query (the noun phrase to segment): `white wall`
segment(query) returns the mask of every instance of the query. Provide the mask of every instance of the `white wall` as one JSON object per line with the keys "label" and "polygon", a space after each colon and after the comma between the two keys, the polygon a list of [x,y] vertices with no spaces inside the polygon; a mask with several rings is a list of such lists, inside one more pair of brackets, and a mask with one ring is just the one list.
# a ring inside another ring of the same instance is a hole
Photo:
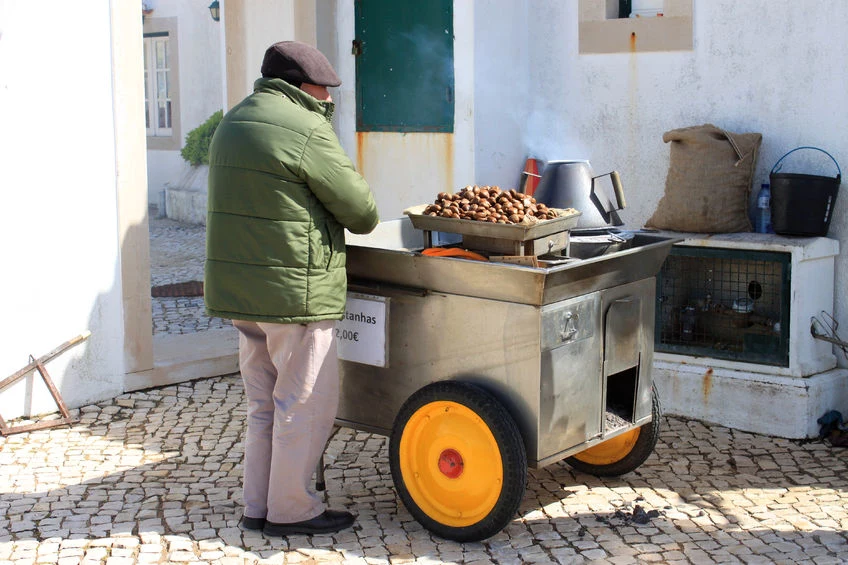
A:
{"label": "white wall", "polygon": [[[111,29],[109,3],[52,3],[50,17],[45,17],[42,3],[14,0],[0,3],[0,185],[4,188],[0,217],[0,262],[3,274],[0,283],[4,300],[3,320],[0,326],[0,377],[4,378],[27,364],[29,354],[38,357],[86,330],[92,331],[90,339],[46,365],[66,402],[73,407],[122,393],[124,369],[122,303],[120,280],[113,109]],[[0,392],[0,413],[5,420],[28,412],[36,414],[57,410],[38,377],[30,378]]]}
{"label": "white wall", "polygon": [[[829,151],[843,167],[848,167],[848,114],[844,102],[848,84],[848,51],[843,28],[848,18],[848,3],[838,0],[815,2],[784,2],[716,0],[694,2],[694,51],[598,55],[578,55],[578,0],[521,3],[493,0],[477,3],[476,179],[507,184],[513,182],[526,152],[543,159],[587,158],[598,173],[619,170],[629,205],[621,216],[630,227],[639,227],[650,217],[663,193],[670,149],[660,138],[666,130],[709,122],[734,132],[761,132],[763,142],[754,181],[757,188],[775,163],[786,151],[801,145],[816,145]],[[848,296],[839,290],[848,284],[848,260],[837,258],[836,287],[836,316],[842,327],[848,327]],[[848,194],[839,197],[829,235],[844,242],[848,234]],[[805,164],[801,156],[794,171],[834,176],[836,170],[826,157]],[[520,119],[522,105],[527,116],[525,125],[515,124],[507,112],[511,104]],[[528,139],[524,147],[514,144],[519,136]],[[492,101],[490,83],[495,82],[497,98]],[[521,52],[526,45],[529,51],[526,60]]]}
{"label": "white wall", "polygon": [[167,184],[175,187],[185,170],[186,162],[182,157],[178,151],[159,151],[147,150],[148,201],[152,204],[159,204],[160,200],[160,192],[164,190]]}
{"label": "white wall", "polygon": [[[209,2],[198,2],[191,0],[156,0],[150,4],[155,8],[151,18],[177,18],[179,65],[179,101],[180,147],[184,146],[187,134],[205,121],[215,112],[222,109],[223,91],[223,65],[221,59],[222,22],[214,22],[208,9]],[[166,183],[176,184],[183,172],[185,163],[178,150],[168,151],[148,151],[148,198],[151,203],[158,204],[160,191],[164,189]]]}

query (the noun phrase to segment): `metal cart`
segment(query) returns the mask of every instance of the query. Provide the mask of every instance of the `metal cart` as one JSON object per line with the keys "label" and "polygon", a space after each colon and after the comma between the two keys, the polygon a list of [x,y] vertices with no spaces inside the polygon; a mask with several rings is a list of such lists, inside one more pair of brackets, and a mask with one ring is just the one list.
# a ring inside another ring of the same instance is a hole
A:
{"label": "metal cart", "polygon": [[649,233],[635,233],[628,248],[588,260],[569,256],[567,237],[573,221],[562,221],[553,233],[545,223],[519,230],[509,226],[452,219],[450,224],[409,214],[429,245],[433,231],[463,233],[463,247],[501,254],[505,248],[536,257],[537,267],[430,256],[411,250],[348,245],[349,300],[345,319],[336,326],[343,375],[337,424],[388,436],[392,478],[403,503],[420,523],[440,537],[461,541],[481,540],[496,534],[511,521],[525,492],[528,467],[539,468],[564,459],[575,468],[597,475],[619,475],[636,469],[652,453],[658,436],[660,410],[651,375],[655,308],[655,276],[676,239]]}

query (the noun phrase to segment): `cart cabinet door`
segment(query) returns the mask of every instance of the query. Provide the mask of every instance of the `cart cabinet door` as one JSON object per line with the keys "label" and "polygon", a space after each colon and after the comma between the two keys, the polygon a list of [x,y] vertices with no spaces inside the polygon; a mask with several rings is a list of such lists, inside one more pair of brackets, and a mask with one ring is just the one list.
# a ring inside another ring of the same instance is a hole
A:
{"label": "cart cabinet door", "polygon": [[652,379],[651,370],[653,358],[653,328],[655,312],[655,279],[649,278],[602,291],[601,308],[603,320],[603,353],[603,394],[605,409],[634,424],[642,423],[652,415]]}
{"label": "cart cabinet door", "polygon": [[640,316],[641,306],[641,301],[639,297],[627,296],[615,300],[610,304],[605,316],[604,351],[604,377],[611,375],[639,365],[642,339],[642,321]]}
{"label": "cart cabinet door", "polygon": [[602,389],[601,368],[600,294],[593,293],[543,307],[541,320],[542,332],[541,340],[539,416],[539,462],[551,458],[600,434]]}

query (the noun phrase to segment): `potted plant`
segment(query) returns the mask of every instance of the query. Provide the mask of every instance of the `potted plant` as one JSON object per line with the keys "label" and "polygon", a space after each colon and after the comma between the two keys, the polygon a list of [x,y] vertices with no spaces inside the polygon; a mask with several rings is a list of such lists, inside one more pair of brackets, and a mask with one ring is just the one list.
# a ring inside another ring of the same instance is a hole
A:
{"label": "potted plant", "polygon": [[220,110],[215,113],[202,124],[188,133],[185,145],[181,150],[181,155],[183,159],[193,166],[198,166],[202,164],[208,165],[208,158],[209,146],[215,131],[223,116],[223,111]]}

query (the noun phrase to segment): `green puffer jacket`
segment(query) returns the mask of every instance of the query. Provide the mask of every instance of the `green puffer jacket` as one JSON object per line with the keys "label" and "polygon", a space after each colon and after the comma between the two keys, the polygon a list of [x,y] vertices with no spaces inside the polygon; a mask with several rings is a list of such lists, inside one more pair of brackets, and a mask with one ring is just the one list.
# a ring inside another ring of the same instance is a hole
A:
{"label": "green puffer jacket", "polygon": [[226,114],[214,134],[209,154],[207,236],[204,293],[209,316],[274,323],[306,323],[343,317],[346,299],[345,241],[343,227],[356,234],[370,233],[379,222],[375,202],[366,181],[356,172],[330,125],[334,104],[318,100],[280,79],[261,78],[255,82],[253,93]]}

